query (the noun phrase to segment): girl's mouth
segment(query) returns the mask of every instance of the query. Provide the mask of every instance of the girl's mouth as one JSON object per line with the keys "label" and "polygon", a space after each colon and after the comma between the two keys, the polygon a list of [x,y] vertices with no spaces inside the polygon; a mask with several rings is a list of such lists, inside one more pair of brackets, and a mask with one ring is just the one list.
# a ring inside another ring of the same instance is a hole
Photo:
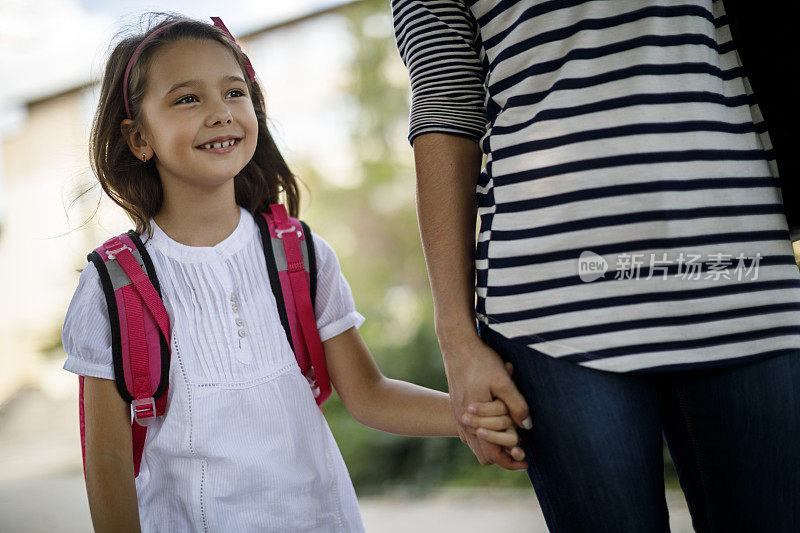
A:
{"label": "girl's mouth", "polygon": [[218,154],[223,154],[228,153],[234,150],[239,144],[241,139],[233,139],[228,141],[213,143],[197,147],[199,149],[203,151]]}

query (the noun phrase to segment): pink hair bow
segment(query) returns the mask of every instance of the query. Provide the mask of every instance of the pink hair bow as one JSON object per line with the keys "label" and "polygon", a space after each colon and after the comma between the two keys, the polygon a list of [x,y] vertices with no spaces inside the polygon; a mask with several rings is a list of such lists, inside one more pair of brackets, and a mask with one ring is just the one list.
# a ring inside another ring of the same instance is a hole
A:
{"label": "pink hair bow", "polygon": [[255,78],[255,73],[253,68],[247,55],[243,52],[233,36],[221,20],[221,17],[210,17],[216,27],[217,27],[224,31],[236,45],[242,53],[244,57],[246,70],[251,82],[254,82]]}

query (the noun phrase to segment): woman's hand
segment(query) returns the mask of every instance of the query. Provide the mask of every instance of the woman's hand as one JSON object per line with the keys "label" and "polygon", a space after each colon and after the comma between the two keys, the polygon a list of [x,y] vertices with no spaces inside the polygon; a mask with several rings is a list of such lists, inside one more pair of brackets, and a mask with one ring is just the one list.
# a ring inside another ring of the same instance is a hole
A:
{"label": "woman's hand", "polygon": [[[509,415],[509,411],[505,403],[498,399],[491,402],[469,404],[468,413],[463,414],[461,421],[467,427],[472,434],[483,440],[501,446],[515,461],[523,461],[525,457],[524,451],[518,446],[520,438],[516,430],[516,425]],[[510,377],[513,373],[513,365],[507,361],[504,366]]]}

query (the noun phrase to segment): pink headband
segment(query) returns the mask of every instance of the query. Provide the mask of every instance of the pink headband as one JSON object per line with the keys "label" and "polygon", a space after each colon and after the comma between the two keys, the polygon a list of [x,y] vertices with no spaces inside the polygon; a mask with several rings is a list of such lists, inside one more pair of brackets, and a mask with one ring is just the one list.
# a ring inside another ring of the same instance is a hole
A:
{"label": "pink headband", "polygon": [[[128,96],[128,80],[131,68],[140,51],[146,42],[169,27],[179,22],[175,21],[165,25],[154,31],[144,38],[134,51],[127,65],[124,76],[123,83],[123,95],[126,113],[128,118],[132,118],[129,107]],[[241,48],[219,17],[210,17],[214,25],[222,30],[227,34],[241,52]],[[255,76],[254,70],[247,55],[242,51],[244,57],[246,70],[251,82],[254,82]]]}

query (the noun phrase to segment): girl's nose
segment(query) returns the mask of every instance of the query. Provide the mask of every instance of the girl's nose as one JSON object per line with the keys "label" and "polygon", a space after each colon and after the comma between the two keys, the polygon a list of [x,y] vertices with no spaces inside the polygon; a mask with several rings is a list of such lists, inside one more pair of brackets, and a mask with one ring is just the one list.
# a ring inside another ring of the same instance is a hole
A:
{"label": "girl's nose", "polygon": [[208,124],[212,126],[223,123],[228,124],[232,122],[232,116],[230,111],[227,105],[223,104],[219,104],[211,112],[208,117]]}

